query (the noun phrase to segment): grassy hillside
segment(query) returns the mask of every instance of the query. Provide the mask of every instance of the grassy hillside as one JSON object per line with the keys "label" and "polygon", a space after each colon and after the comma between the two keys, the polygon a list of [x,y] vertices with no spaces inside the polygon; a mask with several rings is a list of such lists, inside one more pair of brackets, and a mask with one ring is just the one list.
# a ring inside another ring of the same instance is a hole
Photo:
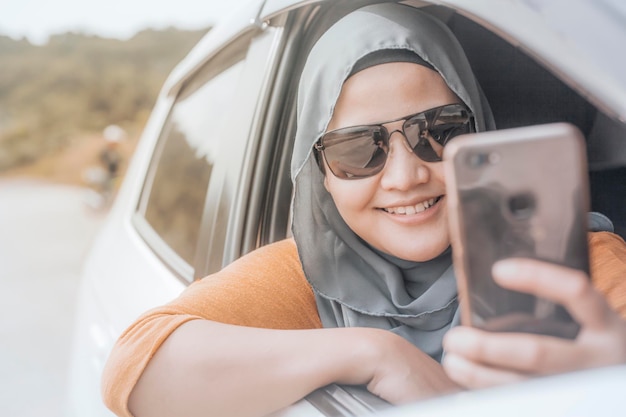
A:
{"label": "grassy hillside", "polygon": [[106,125],[115,124],[122,126],[133,140],[142,129],[163,81],[176,64],[208,30],[190,31],[169,29],[165,30],[146,30],[126,41],[70,33],[54,36],[43,46],[32,45],[27,41],[0,36],[0,175],[15,172],[27,172],[30,166],[43,173],[42,166],[50,166],[55,159],[63,158],[64,153],[76,154],[77,149],[90,149],[99,146],[96,139]]}

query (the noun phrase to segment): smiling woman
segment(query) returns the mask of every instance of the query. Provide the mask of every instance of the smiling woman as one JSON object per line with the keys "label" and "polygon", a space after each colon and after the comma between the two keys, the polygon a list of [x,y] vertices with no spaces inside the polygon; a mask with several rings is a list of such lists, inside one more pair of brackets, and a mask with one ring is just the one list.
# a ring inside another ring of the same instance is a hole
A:
{"label": "smiling woman", "polygon": [[[163,88],[109,222],[92,253],[85,274],[73,364],[72,401],[75,416],[104,414],[98,391],[101,387],[106,404],[120,416],[200,415],[261,416],[278,409],[282,416],[349,415],[371,408],[576,369],[625,362],[625,324],[603,297],[616,309],[623,298],[626,249],[620,237],[607,231],[589,233],[595,290],[586,276],[553,265],[513,262],[513,272],[499,271],[502,284],[550,298],[566,306],[582,325],[581,339],[571,341],[526,334],[483,334],[459,324],[457,289],[447,233],[444,179],[438,159],[449,138],[460,132],[481,132],[503,126],[563,120],[577,124],[587,135],[608,118],[618,126],[623,83],[600,93],[592,87],[606,73],[599,67],[588,84],[580,73],[589,63],[579,49],[562,46],[562,25],[557,31],[540,11],[551,2],[519,2],[446,0],[447,8],[421,0],[372,4],[372,0],[326,1],[258,0],[208,34],[176,69]],[[185,168],[205,164],[204,158],[211,158],[210,178],[184,175]],[[534,361],[529,352],[544,352],[553,362]],[[176,245],[169,232],[184,234],[188,244]],[[228,93],[224,98],[209,86],[221,82]],[[477,348],[503,353],[485,359]],[[236,76],[220,78],[231,69]]]}
{"label": "smiling woman", "polygon": [[[142,314],[119,338],[108,359],[103,378],[104,401],[120,416],[261,416],[280,409],[331,383],[361,385],[388,402],[395,404],[538,375],[626,361],[626,324],[580,272],[526,260],[511,261],[512,269],[498,271],[503,285],[553,299],[565,305],[581,323],[585,337],[572,341],[527,334],[480,334],[459,325],[457,290],[451,256],[443,172],[439,158],[446,141],[457,133],[495,129],[492,112],[460,43],[446,24],[432,14],[407,5],[388,2],[359,8],[344,13],[305,33],[318,33],[298,75],[296,129],[291,165],[294,188],[292,207],[292,238],[257,249],[221,270],[193,283],[175,300]],[[595,274],[611,282],[626,272],[626,244],[608,231],[590,235]],[[219,143],[224,146],[244,138],[238,132],[250,103],[242,99],[232,117],[213,121],[210,138],[229,138]],[[313,6],[254,26],[254,31],[273,30],[291,19],[312,21],[325,15]],[[206,206],[219,205],[231,182],[212,179],[219,170],[213,168]],[[560,368],[544,368],[519,356],[529,350],[560,358]],[[491,362],[462,344],[471,337],[479,353],[496,349],[503,354]],[[264,127],[291,123],[289,111],[274,120],[254,123]],[[253,155],[267,148],[285,150],[286,146],[264,141],[250,148]],[[532,276],[554,277],[565,291],[559,292],[544,281],[533,280]],[[204,252],[196,249],[191,265],[202,272]],[[242,170],[251,173],[271,162],[263,160]],[[279,64],[291,75],[300,61]],[[279,87],[268,101],[290,97]],[[498,349],[516,342],[530,350]],[[243,203],[254,195],[245,190],[235,198]],[[609,348],[592,343],[595,337],[610,341]],[[255,224],[256,210],[246,216],[246,224]],[[285,165],[283,152],[269,161]],[[254,240],[261,237],[262,225],[254,228]],[[286,41],[286,50],[303,50]],[[209,208],[202,214],[214,225]],[[278,167],[269,176],[284,177]],[[171,85],[187,87],[189,79]],[[272,210],[270,201],[258,211]],[[290,77],[286,85],[293,87],[296,81]],[[340,141],[344,150],[333,153]],[[449,355],[443,366],[444,346]],[[292,102],[283,105],[293,111]]]}

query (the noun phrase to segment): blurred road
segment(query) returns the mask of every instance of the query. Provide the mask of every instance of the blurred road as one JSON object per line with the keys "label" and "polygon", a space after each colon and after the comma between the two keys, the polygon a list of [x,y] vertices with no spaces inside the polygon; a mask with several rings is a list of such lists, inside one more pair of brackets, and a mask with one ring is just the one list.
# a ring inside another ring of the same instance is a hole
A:
{"label": "blurred road", "polygon": [[0,416],[21,417],[59,417],[63,415],[66,375],[73,322],[76,293],[83,259],[105,214],[89,210],[84,203],[85,191],[80,188],[45,184],[26,180],[0,180]]}

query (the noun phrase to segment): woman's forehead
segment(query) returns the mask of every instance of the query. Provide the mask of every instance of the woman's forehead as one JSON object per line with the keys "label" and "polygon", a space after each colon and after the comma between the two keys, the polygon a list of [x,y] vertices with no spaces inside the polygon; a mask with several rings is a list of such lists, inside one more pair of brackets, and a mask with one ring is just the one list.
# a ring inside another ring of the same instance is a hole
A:
{"label": "woman's forehead", "polygon": [[421,65],[404,62],[395,62],[373,66],[358,72],[347,79],[343,86],[334,108],[328,130],[360,124],[377,123],[395,119],[431,108],[460,101],[438,73]]}

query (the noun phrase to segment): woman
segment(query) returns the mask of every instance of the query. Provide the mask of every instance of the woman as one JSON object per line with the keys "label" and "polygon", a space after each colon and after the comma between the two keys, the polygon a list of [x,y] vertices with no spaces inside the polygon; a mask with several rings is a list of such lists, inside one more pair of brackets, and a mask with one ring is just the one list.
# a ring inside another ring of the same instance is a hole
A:
{"label": "woman", "polygon": [[[488,105],[454,36],[438,20],[404,5],[386,4],[363,8],[340,20],[319,39],[308,57],[299,87],[298,126],[292,165],[295,194],[293,204],[293,239],[269,245],[245,256],[218,273],[191,285],[179,298],[142,316],[121,336],[108,361],[103,380],[104,401],[120,416],[260,416],[295,402],[317,388],[331,383],[360,384],[394,404],[467,388],[492,385],[539,374],[626,361],[626,325],[578,272],[526,260],[510,260],[497,265],[496,276],[501,284],[562,302],[584,327],[576,342],[531,335],[488,334],[458,326],[458,305],[450,252],[443,172],[439,161],[444,140],[458,133],[495,129]],[[607,281],[626,271],[626,267],[616,254],[626,252],[622,240],[610,233],[598,233],[591,239],[593,271]],[[418,126],[452,115],[456,121],[452,131],[426,131]],[[366,146],[375,137],[382,145],[373,149]],[[595,341],[600,338],[611,341],[610,349]],[[543,355],[556,361],[545,364],[540,361]],[[551,276],[548,284],[538,278]]]}

